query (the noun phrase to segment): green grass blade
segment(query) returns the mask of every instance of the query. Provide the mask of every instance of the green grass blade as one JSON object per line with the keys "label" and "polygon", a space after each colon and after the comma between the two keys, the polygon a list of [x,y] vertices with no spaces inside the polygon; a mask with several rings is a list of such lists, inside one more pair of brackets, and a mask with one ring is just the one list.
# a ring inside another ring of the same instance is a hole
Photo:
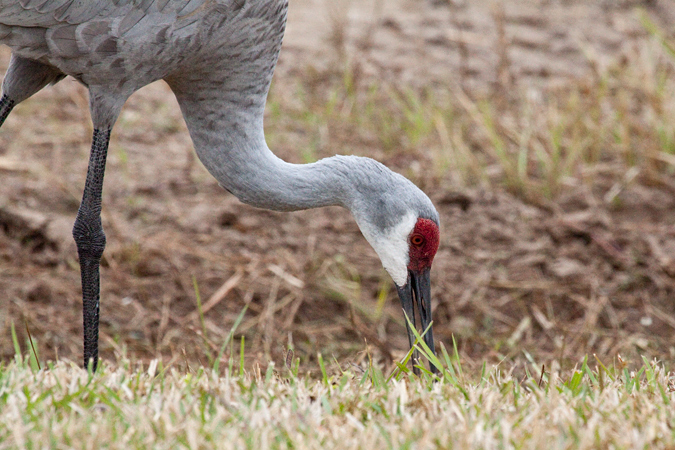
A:
{"label": "green grass blade", "polygon": [[224,353],[225,349],[231,341],[247,310],[250,305],[246,304],[239,314],[229,332],[226,338],[222,344],[220,348],[219,352],[214,362],[213,370],[217,373],[219,373],[220,362]]}

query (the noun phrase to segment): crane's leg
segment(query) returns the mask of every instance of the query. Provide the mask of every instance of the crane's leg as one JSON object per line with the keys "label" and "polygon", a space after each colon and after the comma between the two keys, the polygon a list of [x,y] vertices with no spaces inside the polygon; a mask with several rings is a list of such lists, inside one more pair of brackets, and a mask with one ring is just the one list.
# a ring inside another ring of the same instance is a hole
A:
{"label": "crane's leg", "polygon": [[15,102],[9,98],[5,93],[0,98],[0,127],[2,125],[9,114],[12,110],[15,104]]}
{"label": "crane's leg", "polygon": [[0,97],[0,126],[1,126],[15,105],[28,98],[49,84],[53,84],[64,78],[64,74],[54,67],[35,61],[17,56],[13,54],[2,84],[2,97]]}
{"label": "crane's leg", "polygon": [[101,206],[102,190],[106,159],[111,130],[104,130],[94,129],[93,138],[86,180],[82,200],[73,229],[73,236],[77,246],[80,264],[83,298],[84,360],[84,367],[88,368],[91,363],[91,370],[95,371],[97,367],[98,355],[99,309],[100,292],[99,273],[100,260],[106,244],[106,239],[101,222]]}

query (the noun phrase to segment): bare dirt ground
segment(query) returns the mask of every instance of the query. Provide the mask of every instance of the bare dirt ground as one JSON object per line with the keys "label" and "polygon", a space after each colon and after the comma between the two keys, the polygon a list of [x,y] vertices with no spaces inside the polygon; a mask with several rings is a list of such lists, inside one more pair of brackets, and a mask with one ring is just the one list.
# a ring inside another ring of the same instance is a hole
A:
{"label": "bare dirt ground", "polygon": [[[440,89],[452,82],[470,93],[507,85],[536,92],[590,76],[599,68],[630,57],[649,38],[640,20],[639,6],[658,24],[672,31],[675,9],[666,1],[478,1],[378,0],[370,2],[327,2],[323,0],[292,0],[286,38],[272,89],[273,107],[266,120],[271,148],[286,161],[305,162],[304,148],[316,146],[319,158],[343,149],[379,159],[415,180],[433,199],[441,215],[443,237],[433,270],[434,327],[437,338],[449,347],[453,333],[465,362],[517,360],[526,352],[549,365],[570,365],[592,352],[609,361],[620,353],[634,359],[639,354],[664,358],[675,357],[675,177],[657,185],[631,182],[630,172],[619,186],[598,176],[595,182],[571,186],[549,202],[534,204],[497,186],[462,186],[442,174],[427,179],[423,174],[437,171],[422,150],[411,156],[349,140],[349,133],[312,132],[283,116],[284,102],[292,103],[297,86],[331,76],[338,61],[350,61],[360,78],[382,80],[405,89]],[[207,362],[206,354],[217,350],[245,303],[250,307],[236,334],[246,336],[247,362],[273,360],[281,364],[289,344],[309,368],[317,352],[335,356],[340,363],[363,361],[366,349],[386,362],[405,353],[407,342],[395,289],[350,216],[338,208],[280,214],[249,208],[221,189],[196,159],[178,108],[168,87],[158,82],[130,98],[114,131],[105,182],[103,219],[108,241],[102,269],[101,350],[104,359],[123,351],[137,358],[163,357],[176,363]],[[18,106],[0,131],[0,358],[10,358],[14,353],[9,329],[13,321],[21,337],[28,326],[43,358],[66,357],[79,361],[81,353],[81,303],[76,250],[70,234],[84,180],[91,133],[86,90],[69,78]],[[204,322],[197,313],[196,285],[203,305]],[[3,48],[0,60],[4,71],[10,54]]]}

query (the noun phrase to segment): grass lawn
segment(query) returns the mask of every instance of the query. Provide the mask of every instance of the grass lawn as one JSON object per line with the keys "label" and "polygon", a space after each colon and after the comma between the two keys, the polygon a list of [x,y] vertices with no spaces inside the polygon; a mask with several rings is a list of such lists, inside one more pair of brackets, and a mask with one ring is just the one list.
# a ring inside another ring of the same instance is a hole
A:
{"label": "grass lawn", "polygon": [[445,355],[441,380],[434,381],[423,370],[421,378],[399,369],[388,376],[375,366],[362,373],[338,370],[330,377],[324,367],[321,380],[297,374],[296,368],[277,371],[273,365],[247,373],[229,368],[199,368],[185,372],[154,361],[148,367],[134,366],[127,360],[103,365],[94,376],[70,362],[60,361],[38,370],[34,359],[17,359],[0,367],[0,448],[221,448],[378,449],[382,448],[571,449],[609,448],[624,449],[663,449],[675,447],[674,376],[660,364],[646,362],[638,372],[585,361],[575,370],[562,373],[535,372],[520,378],[497,367],[483,367],[482,373],[466,374],[456,358]]}

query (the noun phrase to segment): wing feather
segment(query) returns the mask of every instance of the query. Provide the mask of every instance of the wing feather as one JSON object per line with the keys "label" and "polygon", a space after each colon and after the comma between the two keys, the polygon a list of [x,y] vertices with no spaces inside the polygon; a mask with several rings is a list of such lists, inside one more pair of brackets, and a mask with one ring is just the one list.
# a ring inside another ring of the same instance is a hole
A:
{"label": "wing feather", "polygon": [[28,9],[38,9],[38,10],[43,6],[48,3],[50,3],[50,0],[20,0],[20,3],[23,8]]}
{"label": "wing feather", "polygon": [[121,21],[118,28],[118,33],[121,35],[125,34],[128,30],[135,26],[145,16],[145,12],[137,9],[131,9]]}
{"label": "wing feather", "polygon": [[28,27],[40,27],[47,28],[67,24],[81,24],[89,20],[110,18],[120,15],[127,16],[123,29],[129,29],[137,23],[143,14],[156,12],[176,14],[180,17],[188,16],[213,0],[0,0],[0,24],[9,26]]}
{"label": "wing feather", "polygon": [[186,16],[194,12],[205,3],[204,0],[188,0],[186,3],[184,0],[185,5],[182,9],[178,10],[178,17]]}
{"label": "wing feather", "polygon": [[77,32],[77,25],[64,25],[57,27],[48,29],[46,35],[47,43],[53,55],[56,56],[71,58],[81,55],[84,51],[78,45]]}
{"label": "wing feather", "polygon": [[69,4],[67,4],[56,10],[55,19],[61,22],[66,22],[70,24],[80,24],[93,18],[107,8],[101,6],[101,2],[86,0],[74,0]]}
{"label": "wing feather", "polygon": [[117,6],[109,0],[0,0],[0,24],[24,27],[49,27],[67,23],[76,24],[91,19],[97,15],[108,12]]}

